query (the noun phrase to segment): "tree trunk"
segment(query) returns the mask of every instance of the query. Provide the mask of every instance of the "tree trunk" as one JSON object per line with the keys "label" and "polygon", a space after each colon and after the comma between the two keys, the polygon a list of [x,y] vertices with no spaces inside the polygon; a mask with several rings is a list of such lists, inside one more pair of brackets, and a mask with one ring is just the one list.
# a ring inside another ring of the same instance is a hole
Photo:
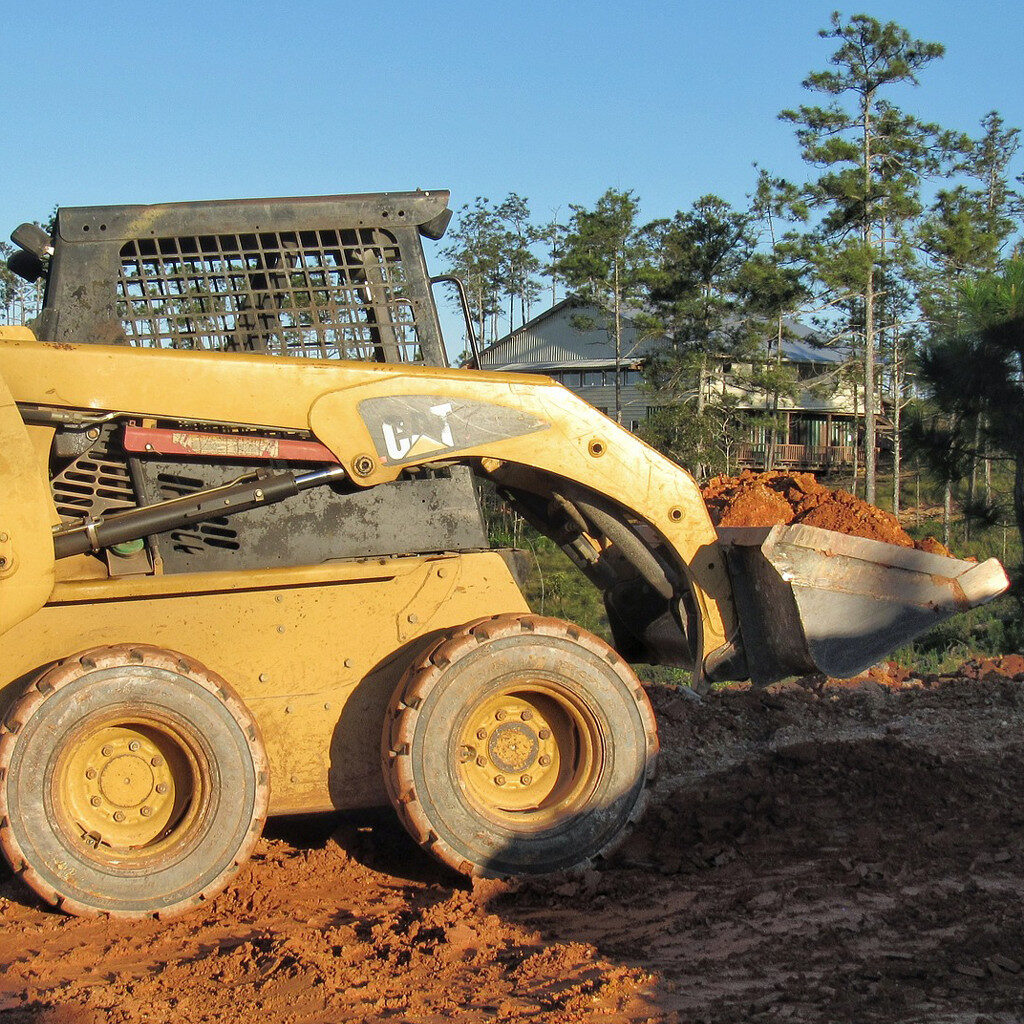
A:
{"label": "tree trunk", "polygon": [[619,266],[619,262],[616,258],[614,265],[614,329],[615,351],[615,419],[618,424],[622,425],[621,384],[621,304]]}
{"label": "tree trunk", "polygon": [[853,390],[854,395],[853,410],[853,434],[852,441],[853,455],[851,492],[856,498],[858,490],[859,452],[859,443],[857,421],[859,410],[859,390],[856,381],[854,381]]}
{"label": "tree trunk", "polygon": [[865,94],[863,112],[864,199],[865,204],[863,236],[869,260],[865,289],[865,350],[864,373],[865,396],[864,400],[865,420],[865,496],[868,504],[874,504],[876,499],[874,356],[874,274],[875,268],[870,203],[872,184],[871,120],[870,115],[873,98],[873,89]]}
{"label": "tree trunk", "polygon": [[1020,448],[1015,453],[1015,465],[1013,497],[1015,519],[1022,546],[1024,549],[1024,448]]}
{"label": "tree trunk", "polygon": [[943,544],[948,548],[950,544],[951,536],[952,500],[952,490],[951,481],[945,481],[943,499]]}
{"label": "tree trunk", "polygon": [[970,461],[970,471],[968,484],[967,513],[964,518],[964,541],[967,542],[970,538],[970,511],[976,503],[979,452],[981,444],[981,415],[979,414],[975,417],[974,426],[974,433]]}
{"label": "tree trunk", "polygon": [[486,333],[485,291],[481,286],[477,291],[479,322],[478,338],[481,346],[485,345]]}
{"label": "tree trunk", "polygon": [[901,416],[901,404],[898,389],[893,402],[893,490],[892,509],[895,516],[899,517],[901,510],[901,468],[902,456],[900,430]]}
{"label": "tree trunk", "polygon": [[776,350],[776,371],[775,386],[772,396],[772,414],[768,434],[765,464],[766,471],[771,472],[774,468],[777,449],[777,434],[779,403],[778,375],[781,365],[781,350],[783,334],[783,317],[779,315],[777,325]]}

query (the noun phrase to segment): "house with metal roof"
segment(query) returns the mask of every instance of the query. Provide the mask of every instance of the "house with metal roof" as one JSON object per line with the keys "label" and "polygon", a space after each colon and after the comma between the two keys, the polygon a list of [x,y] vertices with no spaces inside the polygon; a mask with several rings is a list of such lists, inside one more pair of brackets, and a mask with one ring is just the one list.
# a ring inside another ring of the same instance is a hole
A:
{"label": "house with metal roof", "polygon": [[[610,313],[569,296],[481,351],[480,364],[482,369],[544,374],[565,385],[605,414],[615,418],[615,380],[618,373],[622,424],[635,432],[661,403],[643,384],[645,364],[653,355],[671,344],[669,338],[644,332],[631,317],[622,316],[622,345],[616,361],[613,332],[609,329]],[[778,409],[783,424],[776,442],[775,467],[822,470],[851,464],[858,421],[862,420],[848,378],[838,371],[849,361],[847,352],[823,346],[812,329],[795,320],[786,320],[780,359],[796,368],[798,381],[804,384],[794,398],[780,398]],[[767,454],[766,429],[755,421],[772,407],[771,396],[742,387],[742,368],[723,358],[716,360],[707,384],[711,392],[727,392],[738,410],[752,414],[749,439],[738,448],[738,465],[750,467],[764,466]]]}

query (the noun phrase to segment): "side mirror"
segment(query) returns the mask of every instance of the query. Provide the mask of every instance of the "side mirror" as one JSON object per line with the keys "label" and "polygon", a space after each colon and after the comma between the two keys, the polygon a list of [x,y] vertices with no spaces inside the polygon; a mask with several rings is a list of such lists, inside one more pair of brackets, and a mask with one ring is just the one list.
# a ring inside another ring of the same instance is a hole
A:
{"label": "side mirror", "polygon": [[44,273],[44,265],[42,260],[33,253],[25,250],[18,250],[7,259],[7,266],[10,271],[19,277],[30,283],[36,282]]}

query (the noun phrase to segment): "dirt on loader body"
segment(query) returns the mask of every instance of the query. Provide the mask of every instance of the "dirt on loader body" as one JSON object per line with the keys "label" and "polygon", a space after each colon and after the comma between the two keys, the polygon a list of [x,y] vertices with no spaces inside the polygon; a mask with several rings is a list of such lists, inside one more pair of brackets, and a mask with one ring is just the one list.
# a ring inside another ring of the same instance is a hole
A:
{"label": "dirt on loader body", "polygon": [[197,1024],[210,1021],[319,1022],[630,1022],[1020,1021],[1024,1012],[1024,784],[1024,657],[1012,656],[968,664],[956,677],[919,679],[883,665],[873,677],[838,686],[816,680],[755,691],[740,688],[698,699],[665,687],[649,687],[662,739],[661,769],[650,811],[637,833],[601,871],[522,884],[469,883],[435,863],[406,836],[392,816],[275,823],[250,864],[205,910],[166,923],[72,919],[39,905],[5,868],[0,875],[0,1020],[5,1024]]}

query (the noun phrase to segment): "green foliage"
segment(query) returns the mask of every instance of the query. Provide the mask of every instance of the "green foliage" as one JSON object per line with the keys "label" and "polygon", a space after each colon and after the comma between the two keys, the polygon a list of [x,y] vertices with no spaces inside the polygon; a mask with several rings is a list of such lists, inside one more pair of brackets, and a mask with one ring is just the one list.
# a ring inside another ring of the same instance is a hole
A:
{"label": "green foliage", "polygon": [[1020,536],[1024,542],[1024,260],[1011,260],[1001,274],[985,275],[961,286],[954,325],[931,339],[921,352],[919,376],[934,404],[934,413],[920,439],[921,451],[950,479],[960,478],[971,461],[985,456],[1005,458],[1013,468],[1013,514]]}
{"label": "green foliage", "polygon": [[703,480],[717,473],[734,471],[735,467],[735,448],[746,438],[751,420],[737,410],[735,399],[724,398],[718,401],[707,403],[700,412],[691,403],[658,407],[639,428],[638,435],[646,442]]}
{"label": "green foliage", "polygon": [[524,588],[524,593],[533,612],[571,621],[611,642],[611,633],[601,594],[573,564],[555,543],[526,525],[521,539],[531,554],[532,566]]}
{"label": "green foliage", "polygon": [[1021,620],[1021,607],[1014,596],[1005,596],[992,603],[946,620],[909,645],[895,652],[892,659],[918,673],[942,673],[954,671],[967,660],[981,656],[993,656],[1009,652],[1024,652],[1024,627]]}
{"label": "green foliage", "polygon": [[996,270],[1007,242],[1015,227],[1013,214],[1020,204],[1020,196],[1008,184],[1008,165],[1020,147],[1020,132],[1017,128],[1005,129],[1001,117],[994,111],[981,120],[982,135],[978,138],[958,137],[951,149],[957,172],[967,177],[975,185],[959,184],[952,188],[939,190],[929,210],[917,229],[917,240],[931,263],[922,277],[920,303],[932,321],[949,325],[957,320],[957,288],[971,276]]}
{"label": "green foliage", "polygon": [[635,225],[640,203],[633,192],[609,188],[591,209],[573,204],[570,223],[562,240],[562,255],[556,265],[556,271],[581,301],[594,304],[608,313],[606,330],[614,343],[615,359],[615,385],[614,418],[621,423],[620,371],[622,352],[622,319],[626,308],[639,298],[648,271],[649,249],[645,238]]}
{"label": "green foliage", "polygon": [[487,197],[477,197],[472,204],[465,204],[459,209],[455,225],[447,234],[449,243],[442,252],[452,272],[461,278],[466,286],[471,313],[479,339],[495,340],[504,297],[509,300],[508,329],[512,330],[517,299],[519,303],[521,323],[528,319],[531,305],[536,301],[539,291],[535,277],[541,265],[532,248],[541,236],[531,222],[528,201],[512,191],[496,208]]}
{"label": "green foliage", "polygon": [[738,276],[755,245],[749,215],[735,210],[718,196],[705,195],[694,202],[690,210],[677,212],[671,220],[656,221],[644,227],[644,236],[655,257],[646,275],[647,299],[662,329],[671,338],[674,352],[729,355],[741,342],[741,336],[729,317],[737,305]]}
{"label": "green foliage", "polygon": [[645,382],[659,408],[642,431],[647,440],[703,477],[728,465],[742,425],[736,412],[737,396],[724,387],[724,361],[750,360],[754,341],[741,314],[738,277],[756,242],[749,215],[735,210],[718,196],[704,195],[687,211],[678,211],[672,219],[651,222],[642,231],[654,256],[645,278],[647,302],[658,333],[668,338],[668,344],[650,358],[645,369]]}
{"label": "green foliage", "polygon": [[498,312],[500,289],[499,273],[500,265],[500,222],[497,212],[486,197],[477,197],[472,204],[465,204],[459,209],[455,225],[448,233],[448,246],[442,251],[453,273],[462,278],[467,290],[471,314],[476,326],[477,337],[482,341],[486,336],[488,320]]}
{"label": "green foliage", "polygon": [[632,190],[621,191],[609,187],[592,209],[573,204],[571,220],[563,240],[563,254],[558,264],[559,273],[573,292],[582,300],[609,309],[627,302],[639,293],[639,287],[647,262],[648,250],[638,232],[636,222],[640,202]]}

